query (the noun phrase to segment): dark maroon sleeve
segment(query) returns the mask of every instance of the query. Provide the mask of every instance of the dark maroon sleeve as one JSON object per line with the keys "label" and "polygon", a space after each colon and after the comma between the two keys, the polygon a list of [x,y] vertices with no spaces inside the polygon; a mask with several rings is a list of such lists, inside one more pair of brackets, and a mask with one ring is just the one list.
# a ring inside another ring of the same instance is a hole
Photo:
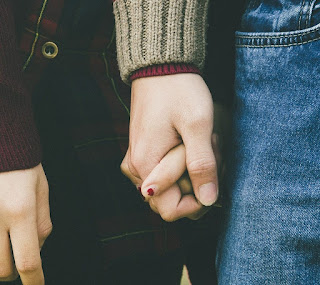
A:
{"label": "dark maroon sleeve", "polygon": [[0,0],[0,172],[30,168],[39,164],[41,159],[41,149],[39,139],[33,117],[31,99],[23,83],[23,74],[21,70],[22,66],[18,60],[18,54],[15,36],[15,30],[13,14],[10,0]]}

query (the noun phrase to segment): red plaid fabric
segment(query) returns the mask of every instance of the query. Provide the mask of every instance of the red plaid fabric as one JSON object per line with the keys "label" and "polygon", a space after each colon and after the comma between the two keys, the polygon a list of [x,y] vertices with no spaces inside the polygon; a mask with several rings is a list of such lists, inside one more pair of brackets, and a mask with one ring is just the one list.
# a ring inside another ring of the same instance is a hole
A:
{"label": "red plaid fabric", "polygon": [[[176,268],[172,271],[179,277],[181,267],[187,257],[184,249],[195,243],[205,245],[210,244],[210,250],[206,254],[211,257],[211,263],[201,274],[213,285],[214,268],[213,261],[216,228],[211,216],[198,222],[184,221],[168,224],[157,215],[153,214],[136,189],[120,172],[120,164],[128,146],[128,137],[130,101],[130,89],[120,81],[116,60],[112,1],[92,0],[29,0],[24,3],[25,7],[19,6],[17,10],[20,49],[24,64],[23,68],[25,80],[33,98],[36,119],[43,149],[43,163],[49,182],[51,195],[50,200],[54,231],[43,250],[43,262],[48,284],[123,284],[121,283],[104,283],[111,275],[111,269],[122,268],[123,272],[127,272],[123,266],[127,262],[129,267],[144,269],[146,265],[163,259],[162,268]],[[165,280],[170,270],[160,271],[156,267],[151,273],[158,272],[159,284],[175,284]],[[59,49],[57,55],[50,60],[47,55],[55,53],[55,45]],[[119,273],[115,278],[126,278],[117,269]],[[47,44],[53,42],[49,45],[49,50],[44,50]],[[148,276],[146,271],[138,274]]]}

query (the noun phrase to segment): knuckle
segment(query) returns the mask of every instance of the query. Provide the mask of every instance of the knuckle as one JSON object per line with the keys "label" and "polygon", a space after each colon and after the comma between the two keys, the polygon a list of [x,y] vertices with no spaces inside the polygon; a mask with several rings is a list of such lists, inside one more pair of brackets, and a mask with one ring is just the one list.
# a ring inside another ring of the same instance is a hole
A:
{"label": "knuckle", "polygon": [[206,128],[210,125],[213,125],[213,121],[212,116],[209,115],[205,113],[199,113],[192,117],[188,122],[186,126],[189,129],[193,130],[197,130]]}
{"label": "knuckle", "polygon": [[120,169],[123,174],[126,175],[130,172],[129,171],[128,164],[124,161],[123,160],[120,166]]}
{"label": "knuckle", "polygon": [[190,174],[197,175],[206,173],[211,172],[216,168],[216,163],[214,159],[210,159],[206,157],[204,158],[197,159],[189,162],[187,162],[188,173],[189,172]]}
{"label": "knuckle", "polygon": [[21,261],[16,262],[16,267],[19,273],[22,274],[27,274],[32,273],[36,271],[40,268],[41,268],[41,261],[34,260],[30,259],[26,259]]}
{"label": "knuckle", "polygon": [[145,159],[144,153],[140,153],[136,152],[132,154],[131,157],[129,164],[129,168],[137,169],[141,169],[143,167]]}

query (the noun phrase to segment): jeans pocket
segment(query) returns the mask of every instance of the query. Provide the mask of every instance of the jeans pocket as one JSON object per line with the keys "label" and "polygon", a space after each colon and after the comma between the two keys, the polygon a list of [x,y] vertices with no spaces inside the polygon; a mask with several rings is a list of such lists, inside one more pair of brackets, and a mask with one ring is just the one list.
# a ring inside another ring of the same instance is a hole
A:
{"label": "jeans pocket", "polygon": [[310,27],[317,25],[319,22],[320,24],[320,0],[314,0],[312,4],[311,5],[310,14],[310,19],[309,26],[312,26]]}
{"label": "jeans pocket", "polygon": [[292,32],[299,31],[313,27],[320,23],[320,0],[311,0],[309,1],[303,0],[248,0],[245,11],[242,16],[240,31],[245,32],[260,33],[258,32],[265,33]]}

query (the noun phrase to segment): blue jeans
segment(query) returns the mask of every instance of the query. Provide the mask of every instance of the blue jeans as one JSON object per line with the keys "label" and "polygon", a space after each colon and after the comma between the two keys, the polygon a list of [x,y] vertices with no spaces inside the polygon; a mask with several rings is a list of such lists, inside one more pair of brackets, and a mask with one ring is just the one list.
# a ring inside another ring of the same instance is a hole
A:
{"label": "blue jeans", "polygon": [[240,31],[236,33],[236,61],[234,118],[233,123],[232,154],[230,158],[229,183],[226,195],[225,227],[220,240],[217,258],[218,278],[221,285],[261,284],[294,285],[320,284],[320,28],[319,1],[297,0],[254,0],[249,2],[243,15]]}

